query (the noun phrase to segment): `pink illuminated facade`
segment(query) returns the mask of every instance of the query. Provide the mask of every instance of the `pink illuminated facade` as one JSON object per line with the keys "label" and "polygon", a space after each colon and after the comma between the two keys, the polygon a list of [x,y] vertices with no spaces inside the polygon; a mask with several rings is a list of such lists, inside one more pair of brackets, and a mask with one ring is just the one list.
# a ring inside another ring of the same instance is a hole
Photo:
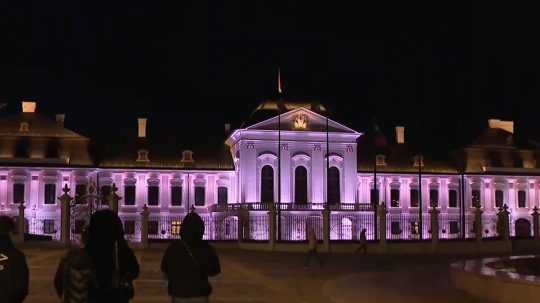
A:
{"label": "pink illuminated facade", "polygon": [[[375,205],[384,203],[387,208],[387,238],[398,240],[427,239],[431,237],[429,209],[434,207],[440,211],[440,239],[474,238],[474,205],[480,206],[483,212],[482,229],[484,237],[497,236],[497,213],[504,204],[510,209],[510,234],[518,236],[532,235],[531,211],[540,205],[540,171],[535,161],[536,147],[523,147],[513,142],[513,126],[508,121],[490,120],[485,133],[478,140],[454,153],[451,160],[438,160],[433,157],[419,157],[408,150],[403,127],[396,128],[396,140],[386,150],[379,153],[364,147],[363,134],[325,117],[324,106],[286,102],[278,113],[278,102],[266,101],[255,111],[260,117],[231,132],[226,141],[230,151],[225,162],[216,157],[206,160],[189,150],[175,152],[170,156],[156,156],[150,138],[146,138],[146,119],[138,119],[139,129],[130,150],[97,162],[88,149],[89,139],[64,128],[64,116],[58,116],[56,121],[41,116],[32,109],[17,116],[1,118],[0,127],[0,213],[16,216],[21,201],[26,206],[25,216],[30,234],[59,237],[60,223],[59,197],[65,184],[69,187],[82,214],[93,199],[97,201],[95,208],[107,207],[107,202],[101,201],[115,186],[120,197],[119,210],[127,235],[135,239],[140,237],[140,212],[145,204],[150,209],[149,233],[151,238],[165,239],[178,237],[181,219],[191,208],[201,214],[206,223],[205,238],[213,240],[269,240],[268,213],[271,204],[278,205],[280,239],[291,241],[305,240],[308,229],[313,228],[322,239],[323,209],[329,208],[330,240],[356,240],[361,229],[366,228],[369,239],[376,239],[377,217]],[[72,231],[76,234],[86,217],[75,213]],[[246,221],[240,231],[239,219]],[[90,187],[98,188],[93,194]]]}

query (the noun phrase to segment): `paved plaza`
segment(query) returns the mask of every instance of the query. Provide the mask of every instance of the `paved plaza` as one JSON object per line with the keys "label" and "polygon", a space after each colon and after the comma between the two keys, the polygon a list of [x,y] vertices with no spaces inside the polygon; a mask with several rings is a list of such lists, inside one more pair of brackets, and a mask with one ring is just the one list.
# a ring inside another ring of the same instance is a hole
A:
{"label": "paved plaza", "polygon": [[[458,258],[439,256],[370,256],[340,255],[323,255],[325,264],[321,270],[314,262],[311,268],[303,268],[303,254],[242,251],[234,248],[218,248],[222,266],[223,274],[212,281],[214,288],[211,302],[307,302],[311,303],[324,302],[449,302],[481,302],[451,288],[448,277],[448,264]],[[53,276],[60,257],[65,252],[57,248],[39,248],[33,247],[24,248],[29,260],[31,279],[30,294],[26,302],[58,302],[53,289]],[[136,251],[141,267],[141,274],[135,285],[137,294],[134,302],[168,302],[166,295],[166,286],[158,269],[165,246],[159,246],[144,251],[140,250]]]}

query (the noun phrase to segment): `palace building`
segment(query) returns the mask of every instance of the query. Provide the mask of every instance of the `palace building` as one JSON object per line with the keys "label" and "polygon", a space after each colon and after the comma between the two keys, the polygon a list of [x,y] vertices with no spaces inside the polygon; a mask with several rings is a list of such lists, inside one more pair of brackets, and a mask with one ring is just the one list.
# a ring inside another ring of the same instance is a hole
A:
{"label": "palace building", "polygon": [[[479,207],[483,212],[482,237],[497,236],[497,213],[506,205],[510,214],[510,233],[514,236],[532,236],[532,213],[540,204],[540,170],[537,163],[540,147],[532,142],[521,144],[514,141],[513,121],[488,120],[481,136],[467,145],[443,155],[420,154],[407,140],[406,128],[398,125],[384,148],[374,149],[366,135],[326,117],[326,107],[321,104],[268,100],[262,103],[239,129],[231,130],[226,141],[228,152],[180,150],[172,146],[155,146],[147,134],[147,118],[133,117],[138,129],[124,149],[102,155],[90,148],[92,140],[64,127],[65,115],[57,115],[55,119],[38,114],[36,102],[24,101],[21,114],[0,118],[0,213],[17,216],[19,205],[24,202],[26,233],[60,238],[60,203],[58,198],[66,185],[73,197],[71,233],[78,234],[88,217],[85,212],[109,206],[108,197],[114,192],[121,197],[118,208],[127,236],[136,239],[140,237],[141,211],[146,204],[149,212],[148,231],[150,238],[165,239],[178,237],[181,219],[189,211],[197,211],[206,222],[205,238],[211,240],[269,240],[269,210],[276,211],[280,241],[301,241],[306,239],[307,230],[313,228],[322,239],[323,210],[329,211],[330,240],[356,240],[364,227],[370,240],[377,238],[377,206],[384,204],[387,210],[387,238],[398,240],[430,239],[430,209],[440,210],[439,235],[440,239],[459,239],[475,237],[474,211]],[[239,217],[246,222],[239,231]]]}

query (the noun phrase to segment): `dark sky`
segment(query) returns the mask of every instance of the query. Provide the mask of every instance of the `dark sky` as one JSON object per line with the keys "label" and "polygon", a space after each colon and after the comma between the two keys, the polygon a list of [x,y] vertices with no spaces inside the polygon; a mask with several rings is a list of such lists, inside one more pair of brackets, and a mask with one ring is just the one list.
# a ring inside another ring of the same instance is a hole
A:
{"label": "dark sky", "polygon": [[186,1],[108,1],[102,5],[90,0],[78,5],[75,1],[22,1],[0,4],[0,30],[2,42],[0,53],[0,101],[9,103],[3,114],[19,110],[18,100],[31,97],[38,101],[38,111],[48,113],[67,112],[67,126],[91,137],[121,136],[126,133],[135,134],[135,115],[144,115],[150,118],[151,135],[183,137],[188,142],[221,138],[225,121],[238,126],[262,100],[275,94],[277,66],[281,66],[287,98],[303,100],[320,100],[330,108],[333,117],[360,131],[369,129],[374,116],[386,128],[400,123],[435,138],[433,144],[452,142],[470,135],[485,125],[488,116],[515,120],[520,133],[537,139],[537,104],[540,99],[538,29],[534,10],[523,9],[514,13],[507,7],[396,7],[387,2],[384,6],[347,6],[330,1],[211,1]]}

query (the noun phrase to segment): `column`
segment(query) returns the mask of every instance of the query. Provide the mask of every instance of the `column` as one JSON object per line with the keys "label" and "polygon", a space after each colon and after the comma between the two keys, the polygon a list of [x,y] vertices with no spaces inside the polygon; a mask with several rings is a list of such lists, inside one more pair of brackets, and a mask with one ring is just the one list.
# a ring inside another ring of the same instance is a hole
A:
{"label": "column", "polygon": [[1,171],[0,174],[0,209],[2,209],[7,206],[8,200],[8,188],[7,184],[8,176],[8,172],[6,171]]}
{"label": "column", "polygon": [[352,203],[354,202],[356,186],[357,182],[357,159],[356,144],[348,144],[345,149],[344,157],[343,170],[343,174],[342,181],[344,185],[344,194],[341,200],[346,203]]}
{"label": "column", "polygon": [[540,218],[539,220],[540,215],[538,211],[538,208],[535,206],[531,215],[532,215],[533,221],[533,236],[535,240],[539,240],[540,238]]}
{"label": "column", "polygon": [[312,159],[311,187],[312,189],[312,203],[323,203],[325,200],[325,189],[326,189],[324,176],[326,169],[325,170],[326,165],[321,146],[321,144],[316,144],[313,146]]}
{"label": "column", "polygon": [[[292,184],[291,179],[291,157],[288,143],[282,143],[281,150],[281,202],[289,203],[293,201],[292,191],[291,184]],[[276,165],[276,172],[275,170],[276,178],[278,175],[278,168]],[[277,184],[276,189],[277,191]]]}

